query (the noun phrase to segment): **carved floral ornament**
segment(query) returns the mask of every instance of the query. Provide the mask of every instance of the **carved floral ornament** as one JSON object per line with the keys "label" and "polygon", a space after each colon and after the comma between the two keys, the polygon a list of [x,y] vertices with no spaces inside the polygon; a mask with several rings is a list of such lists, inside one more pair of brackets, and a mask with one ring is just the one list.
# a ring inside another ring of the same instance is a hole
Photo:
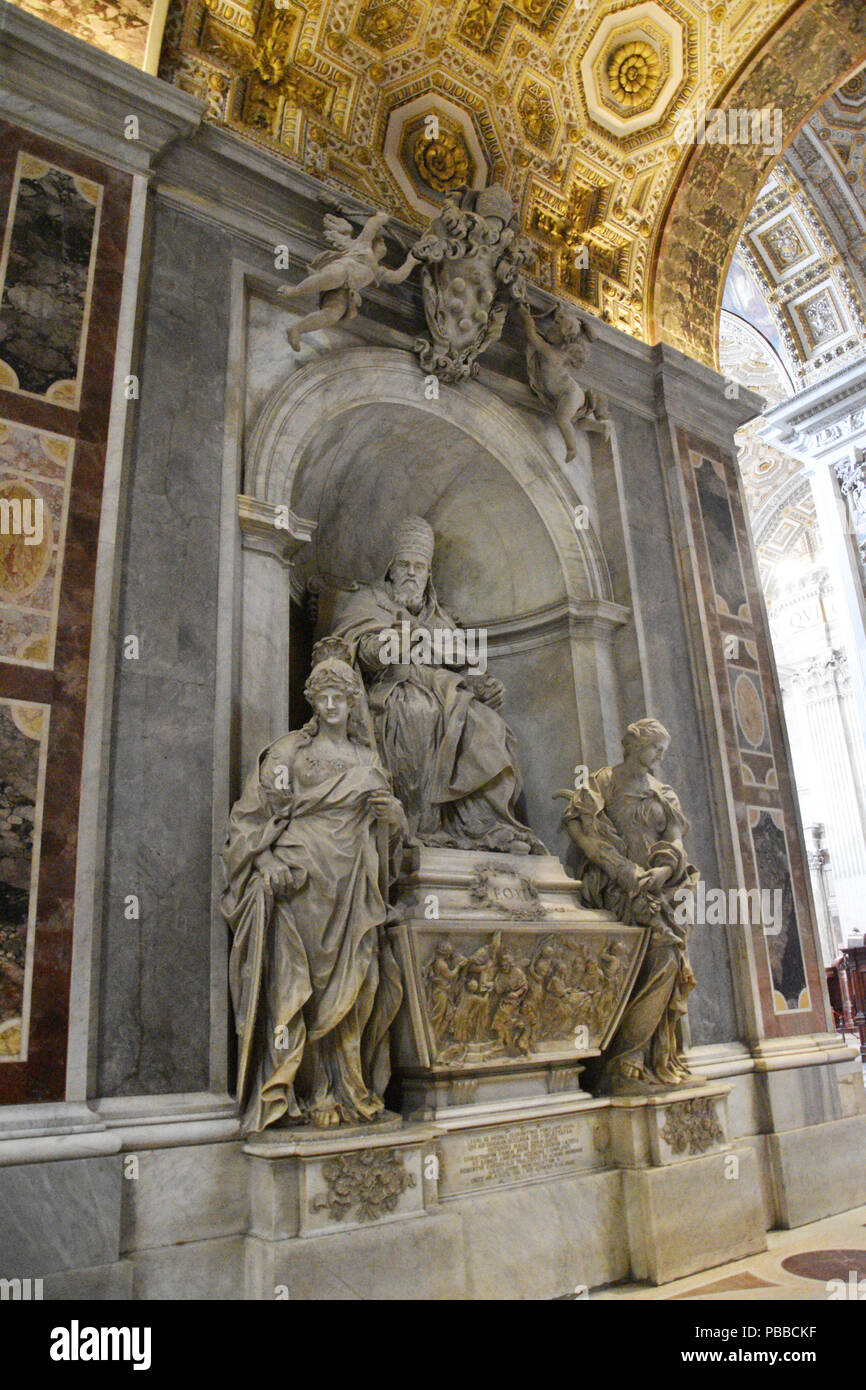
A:
{"label": "carved floral ornament", "polygon": [[835,649],[826,653],[810,658],[791,673],[790,683],[808,696],[823,696],[840,689],[845,690],[850,686],[851,674],[846,653],[840,649]]}
{"label": "carved floral ornament", "polygon": [[409,0],[372,0],[360,9],[356,23],[357,32],[362,41],[381,52],[386,52],[404,42],[411,37],[422,14],[422,6]]}
{"label": "carved floral ornament", "polygon": [[629,107],[641,104],[658,89],[661,79],[661,66],[658,56],[648,42],[636,40],[616,49],[608,63],[607,74],[613,96],[624,105]]}
{"label": "carved floral ornament", "polygon": [[665,1124],[660,1135],[676,1155],[686,1153],[692,1156],[704,1153],[714,1146],[725,1142],[725,1137],[716,1112],[715,1101],[710,1097],[696,1097],[671,1106],[667,1111]]}
{"label": "carved floral ornament", "polygon": [[478,866],[470,888],[470,896],[480,905],[504,911],[510,916],[519,919],[534,920],[545,914],[546,910],[539,897],[537,886],[530,877],[514,870],[504,871],[494,864]]}
{"label": "carved floral ornament", "polygon": [[326,1186],[326,1192],[310,1199],[310,1212],[327,1210],[331,1220],[340,1221],[349,1216],[360,1222],[376,1221],[395,1210],[404,1191],[417,1185],[415,1175],[405,1169],[400,1151],[396,1149],[371,1149],[339,1154],[325,1161],[322,1166],[322,1173]]}
{"label": "carved floral ornament", "polygon": [[857,449],[853,455],[836,461],[833,466],[838,478],[841,491],[847,502],[851,527],[856,536],[859,551],[862,562],[866,565],[866,459],[862,450]]}
{"label": "carved floral ornament", "polygon": [[540,82],[528,80],[523,88],[517,102],[517,108],[524,137],[539,149],[548,150],[551,146],[556,135],[558,124],[555,108],[549,93]]}
{"label": "carved floral ornament", "polygon": [[469,180],[472,169],[471,157],[460,133],[441,129],[435,138],[425,139],[422,132],[414,142],[413,156],[415,167],[422,180],[436,192],[446,192],[458,185],[466,184]]}

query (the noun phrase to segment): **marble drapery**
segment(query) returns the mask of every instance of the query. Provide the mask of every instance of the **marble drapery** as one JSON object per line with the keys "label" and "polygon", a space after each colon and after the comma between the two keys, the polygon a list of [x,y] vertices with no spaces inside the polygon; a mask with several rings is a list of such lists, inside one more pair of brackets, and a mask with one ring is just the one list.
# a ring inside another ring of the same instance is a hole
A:
{"label": "marble drapery", "polygon": [[646,926],[650,932],[646,954],[622,1020],[604,1059],[608,1082],[621,1089],[636,1089],[645,1085],[682,1083],[691,1076],[683,1055],[679,1024],[686,1011],[686,999],[696,983],[687,955],[687,926],[678,893],[695,887],[699,876],[695,866],[687,861],[681,838],[688,826],[674,790],[648,774],[639,779],[618,777],[621,768],[601,768],[571,795],[564,820],[583,857],[578,867],[584,903],[611,911],[621,922]]}
{"label": "marble drapery", "polygon": [[514,736],[498,712],[478,698],[472,677],[442,665],[383,665],[380,658],[382,634],[410,621],[412,631],[456,630],[455,622],[440,605],[430,583],[420,612],[410,613],[382,586],[362,586],[339,595],[334,603],[332,631],[346,642],[365,677],[369,705],[382,757],[408,818],[410,834],[426,844],[520,853],[545,852],[539,840],[519,819],[515,808],[522,788]]}
{"label": "marble drapery", "polygon": [[[232,814],[224,861],[227,883],[222,908],[233,934],[229,976],[240,1049],[238,1093],[247,1133],[261,1130],[283,1119],[301,1120],[315,1104],[309,1050],[317,1046],[321,1067],[344,1122],[373,1119],[384,1107],[381,1098],[389,1077],[388,1030],[403,997],[399,971],[383,931],[388,909],[382,893],[375,820],[365,800],[372,789],[391,790],[374,749],[356,744],[357,765],[316,774],[315,764],[299,777],[298,756],[313,740],[304,729],[284,736],[263,752]],[[291,890],[276,896],[260,865],[265,854],[290,871]],[[286,769],[291,790],[277,789],[280,769]]]}

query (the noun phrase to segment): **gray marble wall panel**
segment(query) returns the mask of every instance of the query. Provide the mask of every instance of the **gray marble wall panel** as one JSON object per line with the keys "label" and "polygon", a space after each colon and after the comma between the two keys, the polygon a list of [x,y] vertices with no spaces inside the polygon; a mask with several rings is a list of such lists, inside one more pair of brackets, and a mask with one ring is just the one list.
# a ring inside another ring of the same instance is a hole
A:
{"label": "gray marble wall panel", "polygon": [[564,856],[569,841],[560,828],[563,803],[552,799],[552,792],[558,788],[572,786],[575,765],[579,760],[579,732],[575,712],[574,677],[568,640],[567,635],[559,641],[512,653],[492,652],[489,658],[490,672],[504,682],[506,689],[504,716],[515,736],[524,789],[528,822],[553,854]]}
{"label": "gray marble wall panel", "polygon": [[138,1180],[125,1183],[120,1243],[124,1252],[167,1246],[186,1241],[201,1241],[245,1232],[248,1221],[248,1182],[245,1158],[238,1143],[210,1143],[144,1151],[137,1155],[139,1162]]}
{"label": "gray marble wall panel", "polygon": [[111,1264],[118,1260],[122,1172],[119,1156],[101,1156],[47,1163],[33,1163],[0,1168],[0,1278],[34,1278],[67,1269]]}
{"label": "gray marble wall panel", "polygon": [[[118,629],[118,679],[115,692],[101,970],[98,1090],[103,1095],[194,1091],[208,1086],[212,778],[219,520],[227,356],[231,243],[229,237],[158,202],[154,218],[150,280],[142,289],[146,307],[140,372],[141,390],[131,462]],[[123,638],[139,637],[139,659],[125,659]],[[131,894],[139,898],[140,919],[126,918],[125,902]]]}
{"label": "gray marble wall panel", "polygon": [[[626,508],[627,542],[631,548],[646,639],[644,672],[652,708],[627,712],[630,719],[646,714],[658,718],[672,733],[672,742],[663,767],[664,780],[675,788],[691,825],[685,843],[708,886],[720,885],[712,816],[712,801],[690,666],[674,544],[660,463],[655,424],[618,409],[614,411],[621,453]],[[689,953],[699,984],[689,999],[689,1022],[694,1046],[737,1037],[730,966],[724,926],[695,926]]]}

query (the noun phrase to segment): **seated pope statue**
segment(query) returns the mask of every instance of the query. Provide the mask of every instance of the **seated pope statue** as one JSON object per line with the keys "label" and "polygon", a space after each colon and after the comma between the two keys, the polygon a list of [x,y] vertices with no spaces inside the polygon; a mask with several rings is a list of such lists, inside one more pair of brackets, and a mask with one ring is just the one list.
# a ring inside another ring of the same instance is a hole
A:
{"label": "seated pope statue", "polygon": [[546,852],[540,841],[517,816],[516,805],[521,789],[514,736],[499,713],[504,695],[502,684],[490,675],[469,672],[460,642],[442,642],[443,634],[460,635],[452,618],[440,605],[430,578],[435,544],[433,530],[422,517],[408,515],[398,527],[393,554],[381,585],[358,585],[335,596],[330,632],[346,641],[364,681],[381,756],[406,815],[411,839],[424,845],[525,854]]}

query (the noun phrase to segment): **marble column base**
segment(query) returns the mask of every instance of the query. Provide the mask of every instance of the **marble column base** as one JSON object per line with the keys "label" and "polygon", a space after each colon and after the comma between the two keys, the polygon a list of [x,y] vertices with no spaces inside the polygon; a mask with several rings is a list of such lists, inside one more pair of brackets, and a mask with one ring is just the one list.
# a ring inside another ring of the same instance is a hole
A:
{"label": "marble column base", "polygon": [[779,1223],[783,1227],[790,1228],[850,1209],[866,1201],[866,1114],[860,1114],[767,1136],[767,1150],[776,1195]]}
{"label": "marble column base", "polygon": [[623,1169],[623,1188],[633,1277],[659,1284],[766,1249],[765,1214],[757,1156],[750,1147],[731,1145],[727,1103],[731,1085],[711,1082],[650,1095],[613,1098],[609,1104],[613,1160]]}
{"label": "marble column base", "polygon": [[[846,1114],[819,1072],[830,1064],[816,1047],[817,1063],[773,1071],[771,1116],[788,1128],[770,1129],[766,1086],[743,1048],[706,1061],[729,1072],[702,1085],[635,1097],[584,1097],[569,1091],[443,1106],[431,1122],[385,1121],[335,1132],[274,1130],[245,1143],[222,1113],[189,1119],[192,1101],[122,1116],[107,1105],[108,1131],[12,1139],[0,1151],[0,1249],[3,1278],[41,1279],[44,1299],[263,1299],[300,1298],[549,1299],[631,1278],[663,1283],[764,1249],[766,1228],[800,1225],[866,1201],[866,1118],[863,1095],[848,1084],[848,1056],[842,1048]],[[111,1152],[98,1147],[109,1136]]]}

